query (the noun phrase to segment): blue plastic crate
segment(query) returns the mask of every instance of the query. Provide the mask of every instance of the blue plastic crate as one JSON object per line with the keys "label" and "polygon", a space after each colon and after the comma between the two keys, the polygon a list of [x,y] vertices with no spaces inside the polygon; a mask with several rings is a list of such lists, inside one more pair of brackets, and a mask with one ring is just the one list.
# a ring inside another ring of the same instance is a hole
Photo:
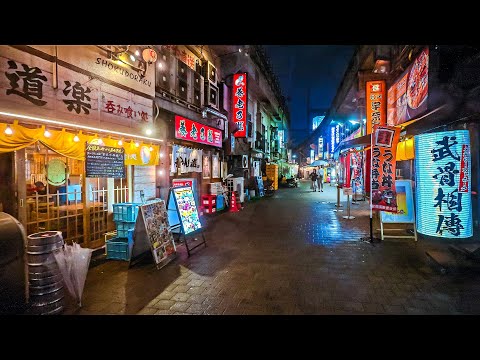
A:
{"label": "blue plastic crate", "polygon": [[133,243],[130,239],[123,239],[118,237],[106,241],[106,255],[107,259],[121,260],[128,261],[130,260],[130,254]]}
{"label": "blue plastic crate", "polygon": [[135,226],[135,222],[117,221],[116,222],[117,237],[122,238],[128,238],[128,232],[129,230],[133,230]]}
{"label": "blue plastic crate", "polygon": [[138,215],[139,207],[142,204],[134,203],[119,203],[111,205],[113,206],[113,220],[116,221],[124,221],[129,222],[136,221],[137,215]]}

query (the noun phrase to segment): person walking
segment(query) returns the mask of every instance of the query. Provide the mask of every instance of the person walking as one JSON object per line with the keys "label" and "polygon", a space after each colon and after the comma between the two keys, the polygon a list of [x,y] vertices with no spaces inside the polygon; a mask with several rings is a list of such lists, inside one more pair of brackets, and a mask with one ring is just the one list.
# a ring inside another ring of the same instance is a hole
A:
{"label": "person walking", "polygon": [[310,175],[312,182],[312,190],[315,191],[316,191],[318,175],[316,172],[316,169],[313,169],[313,171]]}
{"label": "person walking", "polygon": [[323,192],[323,168],[320,168],[319,171],[317,180],[318,186],[319,191]]}

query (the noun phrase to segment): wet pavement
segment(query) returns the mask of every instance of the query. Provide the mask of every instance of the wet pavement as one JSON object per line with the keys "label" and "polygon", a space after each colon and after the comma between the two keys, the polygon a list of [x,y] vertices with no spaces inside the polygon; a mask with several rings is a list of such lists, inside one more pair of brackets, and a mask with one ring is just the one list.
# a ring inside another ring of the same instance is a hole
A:
{"label": "wet pavement", "polygon": [[[368,235],[369,221],[368,201],[364,201],[352,206],[351,214],[357,218],[351,220],[343,219],[344,212],[334,213],[337,189],[326,184],[323,192],[311,192],[308,181],[302,181],[299,188],[279,189],[273,197],[248,202],[241,212],[205,215],[207,246],[196,249],[188,259],[184,245],[178,245],[178,258],[158,271],[149,259],[128,269],[128,263],[119,261],[101,261],[90,269],[85,286],[82,308],[77,309],[70,303],[66,314],[253,314],[480,314],[480,273],[476,271],[442,274],[430,264],[425,254],[426,250],[443,248],[444,244],[420,239],[416,244],[412,239],[392,240],[371,244],[359,239]],[[346,197],[341,195],[344,210]]]}

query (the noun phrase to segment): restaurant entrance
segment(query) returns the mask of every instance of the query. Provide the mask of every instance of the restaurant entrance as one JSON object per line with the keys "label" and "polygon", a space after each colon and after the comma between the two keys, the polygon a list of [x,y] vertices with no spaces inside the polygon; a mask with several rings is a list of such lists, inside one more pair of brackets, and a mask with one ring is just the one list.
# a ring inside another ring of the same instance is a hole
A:
{"label": "restaurant entrance", "polygon": [[17,163],[17,180],[20,210],[24,216],[18,216],[25,219],[27,234],[43,231],[52,230],[61,231],[64,239],[68,243],[76,242],[86,246],[95,248],[103,245],[104,234],[115,228],[109,210],[113,203],[128,201],[127,179],[86,178],[84,171],[84,161],[63,156],[50,149],[39,141],[18,151],[23,152],[25,161],[23,167]]}

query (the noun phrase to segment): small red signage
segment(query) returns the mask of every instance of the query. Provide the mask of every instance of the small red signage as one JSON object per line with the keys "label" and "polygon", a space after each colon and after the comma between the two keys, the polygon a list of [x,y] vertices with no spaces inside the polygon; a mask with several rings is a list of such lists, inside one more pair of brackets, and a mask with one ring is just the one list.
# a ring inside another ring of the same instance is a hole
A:
{"label": "small red signage", "polygon": [[469,145],[464,144],[462,147],[462,153],[460,167],[460,177],[458,193],[468,193],[469,191],[469,176],[468,172],[469,166],[468,160],[469,162]]}

